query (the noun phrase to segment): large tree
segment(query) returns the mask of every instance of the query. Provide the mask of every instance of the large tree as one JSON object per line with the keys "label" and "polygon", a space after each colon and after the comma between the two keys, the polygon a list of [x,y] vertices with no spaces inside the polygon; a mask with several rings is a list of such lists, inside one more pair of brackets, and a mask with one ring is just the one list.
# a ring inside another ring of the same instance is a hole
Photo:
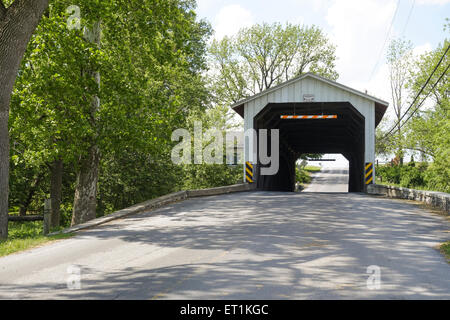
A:
{"label": "large tree", "polygon": [[9,111],[11,95],[19,67],[28,43],[31,36],[39,22],[42,15],[48,6],[49,0],[22,0],[8,1],[0,0],[0,239],[6,239],[8,234],[8,207],[9,173],[9,151],[10,147],[8,127]]}
{"label": "large tree", "polygon": [[78,188],[82,179],[77,179],[77,189],[87,191],[75,194],[72,224],[78,224],[96,216],[96,188],[99,172],[98,167],[101,155],[107,153],[134,152],[129,158],[140,159],[142,153],[158,158],[162,151],[167,150],[171,132],[182,124],[190,110],[200,106],[205,96],[203,79],[200,74],[204,67],[203,55],[205,50],[204,37],[210,30],[201,22],[196,22],[196,16],[192,10],[194,2],[179,0],[133,0],[129,1],[113,1],[103,6],[102,25],[102,37],[98,44],[104,58],[98,68],[102,78],[99,94],[102,104],[92,116],[94,120],[92,142],[87,157],[80,162],[80,172],[87,173],[82,175],[84,187]]}
{"label": "large tree", "polygon": [[284,26],[278,23],[272,24],[263,23],[247,28],[241,29],[237,35],[213,41],[210,49],[211,63],[211,71],[214,81],[214,90],[220,103],[230,103],[235,102],[247,96],[253,95],[271,87],[307,72],[312,72],[335,80],[339,76],[335,70],[335,47],[318,27],[288,24]]}
{"label": "large tree", "polygon": [[[197,22],[191,1],[169,0],[85,1],[80,5],[82,21],[80,30],[69,30],[66,24],[67,16],[65,12],[71,1],[61,0],[51,5],[49,13],[42,21],[28,48],[14,92],[11,119],[11,135],[16,146],[12,148],[13,170],[26,172],[30,183],[51,167],[51,196],[56,204],[61,196],[61,159],[66,172],[77,176],[75,196],[69,198],[66,191],[64,209],[67,217],[68,208],[73,208],[72,223],[77,224],[104,213],[175,190],[177,184],[176,174],[170,163],[171,131],[185,125],[186,118],[194,109],[203,110],[207,95],[202,74],[205,68],[206,38],[209,33],[209,26],[203,22]],[[101,19],[102,37],[91,41],[83,27],[90,29]],[[14,172],[13,192],[21,191],[28,184]],[[32,189],[28,187],[19,197],[15,193],[13,198],[26,204]],[[42,190],[37,196],[41,202],[48,190]],[[99,180],[101,194],[97,196],[97,180]],[[41,188],[49,188],[46,181]],[[101,207],[96,209],[98,199]]]}
{"label": "large tree", "polygon": [[412,73],[410,81],[410,86],[413,94],[417,94],[443,56],[443,60],[430,81],[419,100],[429,96],[426,107],[422,107],[413,115],[411,119],[404,128],[406,135],[405,148],[415,153],[421,154],[424,160],[432,160],[432,163],[427,171],[426,178],[427,187],[433,190],[441,190],[445,192],[450,192],[450,89],[450,85],[448,71],[448,67],[450,63],[450,57],[448,53],[444,56],[447,49],[450,45],[450,41],[445,40],[443,44],[439,45],[436,49],[423,55],[417,60],[416,69]]}
{"label": "large tree", "polygon": [[[90,100],[89,117],[91,119],[92,133],[89,140],[89,146],[86,154],[82,154],[79,159],[77,176],[73,208],[72,221],[72,225],[79,224],[96,218],[97,196],[97,187],[99,176],[100,154],[100,149],[98,143],[98,135],[99,131],[98,124],[99,120],[98,116],[100,109],[100,99],[97,93],[86,98]],[[89,28],[85,28],[84,34],[84,38],[98,50],[101,43],[101,23],[99,17]],[[92,79],[95,86],[100,90],[100,73],[97,68],[85,67],[82,74]]]}
{"label": "large tree", "polygon": [[403,146],[404,143],[400,120],[401,120],[407,101],[408,94],[407,87],[408,78],[413,64],[413,47],[411,42],[403,39],[395,39],[391,41],[388,49],[387,58],[390,74],[389,72],[392,103],[395,116],[395,140],[393,140],[396,150],[396,157],[400,160],[400,164],[403,164],[404,151]]}
{"label": "large tree", "polygon": [[[71,2],[62,0],[52,4],[39,25],[28,46],[24,60],[19,70],[18,77],[13,96],[10,124],[10,132],[13,144],[12,157],[18,162],[23,162],[25,166],[39,172],[38,176],[42,176],[42,171],[48,167],[51,174],[52,226],[59,226],[59,209],[61,198],[63,167],[64,162],[71,165],[77,160],[89,157],[96,149],[91,137],[95,136],[96,114],[98,107],[99,75],[95,70],[99,64],[98,33],[98,23],[89,23],[101,14],[95,0],[83,2],[83,14],[85,28],[73,29],[68,27],[69,15],[65,12]],[[77,171],[76,206],[77,216],[86,216],[86,206],[78,205],[80,200],[89,199],[88,203],[96,202],[96,181],[86,188],[86,168],[94,168],[94,176],[99,161],[83,161],[79,163],[91,162],[87,166],[79,165]],[[21,145],[22,154],[17,153],[17,144]],[[83,188],[95,191],[90,193],[84,192]],[[91,217],[95,217],[95,206]],[[84,197],[79,194],[88,193]]]}

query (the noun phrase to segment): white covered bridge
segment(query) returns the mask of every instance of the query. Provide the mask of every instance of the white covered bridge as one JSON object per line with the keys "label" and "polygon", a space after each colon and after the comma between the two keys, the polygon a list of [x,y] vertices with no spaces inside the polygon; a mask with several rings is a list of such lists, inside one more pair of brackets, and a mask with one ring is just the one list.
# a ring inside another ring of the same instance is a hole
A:
{"label": "white covered bridge", "polygon": [[[301,154],[310,153],[339,153],[345,156],[349,162],[349,192],[363,192],[366,184],[373,182],[375,175],[373,164],[375,157],[375,129],[380,122],[386,111],[388,103],[364,93],[314,74],[308,73],[257,94],[233,105],[233,109],[244,118],[245,129],[279,129],[280,139],[279,151],[280,157],[280,165],[278,173],[274,175],[260,175],[261,164],[260,159],[253,159],[253,173],[255,182],[259,190],[293,191],[295,183],[295,163]],[[253,142],[250,136],[245,145],[245,162],[249,161],[249,147]],[[337,117],[322,117],[322,115],[332,115]]]}

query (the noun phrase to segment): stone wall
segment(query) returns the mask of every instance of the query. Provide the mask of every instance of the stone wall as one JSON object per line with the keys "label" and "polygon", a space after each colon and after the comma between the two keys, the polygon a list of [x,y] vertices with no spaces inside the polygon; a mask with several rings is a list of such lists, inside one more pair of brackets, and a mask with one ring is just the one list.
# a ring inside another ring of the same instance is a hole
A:
{"label": "stone wall", "polygon": [[411,189],[399,187],[380,185],[374,184],[368,186],[367,190],[367,194],[382,195],[392,198],[412,200],[423,202],[433,207],[441,210],[450,215],[450,194],[441,192],[427,191]]}

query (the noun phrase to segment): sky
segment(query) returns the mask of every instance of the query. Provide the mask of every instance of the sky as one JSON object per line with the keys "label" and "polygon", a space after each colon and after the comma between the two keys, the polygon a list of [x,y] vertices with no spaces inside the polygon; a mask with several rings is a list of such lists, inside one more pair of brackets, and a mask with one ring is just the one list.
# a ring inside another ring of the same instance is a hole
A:
{"label": "sky", "polygon": [[[197,0],[198,5],[197,12],[198,16],[210,22],[215,32],[214,37],[218,39],[236,34],[240,28],[263,22],[273,23],[274,22],[313,25],[320,27],[337,47],[336,54],[337,58],[336,69],[340,76],[337,81],[341,83],[379,98],[391,104],[388,69],[385,59],[388,45],[391,39],[401,37],[412,42],[415,54],[421,54],[437,47],[449,34],[444,32],[443,27],[450,15],[450,0],[274,0]],[[387,112],[392,115],[392,106]]]}
{"label": "sky", "polygon": [[385,62],[386,51],[390,40],[394,37],[402,37],[413,42],[415,53],[421,53],[436,48],[448,34],[444,33],[443,28],[446,18],[450,18],[450,0],[287,0],[197,0],[198,5],[197,12],[198,16],[209,21],[215,31],[214,37],[220,39],[224,36],[236,34],[240,28],[257,23],[265,22],[296,23],[319,26],[337,47],[336,53],[337,57],[336,69],[340,75],[338,82],[373,95],[390,103],[388,68]]}

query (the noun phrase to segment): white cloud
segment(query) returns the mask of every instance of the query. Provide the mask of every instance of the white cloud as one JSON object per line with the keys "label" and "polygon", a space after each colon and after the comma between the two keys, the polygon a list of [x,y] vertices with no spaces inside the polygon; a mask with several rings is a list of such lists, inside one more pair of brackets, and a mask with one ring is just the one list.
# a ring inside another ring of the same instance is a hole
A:
{"label": "white cloud", "polygon": [[[354,88],[363,92],[367,90],[370,95],[374,96],[386,101],[391,102],[391,95],[389,81],[389,68],[387,64],[383,62],[380,66],[370,81],[361,80],[349,81],[348,84],[349,86]],[[417,57],[427,52],[432,51],[432,46],[429,42],[424,44],[413,48],[413,55]]]}
{"label": "white cloud", "polygon": [[[389,69],[385,61],[386,50],[390,40],[396,33],[393,27],[386,42],[387,35],[396,7],[396,0],[348,0],[346,1],[335,1],[328,11],[326,19],[332,29],[330,37],[337,46],[337,70],[340,74],[339,81],[363,92],[367,90],[368,94],[375,96],[391,103],[391,95],[389,83]],[[419,55],[433,49],[430,42],[414,47],[414,54]],[[379,60],[378,66],[372,76],[375,65]],[[385,40],[386,44],[383,51],[380,55]]]}
{"label": "white cloud", "polygon": [[214,1],[212,0],[197,0],[196,3],[197,3],[197,7],[196,11],[200,18],[207,16],[207,13],[211,8],[214,3]]}
{"label": "white cloud", "polygon": [[225,36],[231,36],[237,33],[241,28],[250,26],[254,23],[254,19],[252,13],[248,10],[237,4],[234,4],[223,7],[216,16],[214,21],[215,31],[215,35],[214,35],[216,39],[221,39]]}
{"label": "white cloud", "polygon": [[325,10],[331,5],[334,0],[291,0],[292,3],[297,4],[295,5],[302,4],[307,5],[315,11],[317,12],[320,11]]}
{"label": "white cloud", "polygon": [[320,11],[327,8],[332,4],[332,0],[313,0],[315,1],[311,1],[312,5],[313,5],[313,9],[316,11]]}
{"label": "white cloud", "polygon": [[310,10],[311,8],[316,12],[326,10],[332,3],[335,0],[289,0],[290,4],[291,4],[295,6],[307,6]]}
{"label": "white cloud", "polygon": [[450,3],[450,0],[419,0],[416,2],[420,5],[442,5]]}
{"label": "white cloud", "polygon": [[[392,100],[390,88],[389,68],[387,64],[383,63],[379,68],[370,81],[349,81],[348,86],[364,92],[366,89],[368,94],[377,97],[390,103],[390,106],[388,110],[387,115],[392,119],[394,115],[392,107]],[[413,54],[417,57],[425,53],[433,50],[431,43],[425,43],[425,44],[417,46],[413,48]]]}
{"label": "white cloud", "polygon": [[425,53],[432,51],[433,49],[432,45],[428,42],[422,45],[418,46],[417,46],[413,49],[413,53],[415,56],[419,56]]}
{"label": "white cloud", "polygon": [[380,57],[380,52],[384,43],[394,14],[396,1],[392,0],[348,0],[346,1],[335,1],[333,5],[329,8],[326,18],[328,23],[332,29],[330,37],[337,46],[337,69],[341,76],[341,80],[347,81],[351,79],[357,81],[368,80],[377,61],[380,58],[381,64],[384,60],[384,54]]}
{"label": "white cloud", "polygon": [[300,16],[294,17],[296,18],[287,19],[287,22],[292,23],[290,24],[301,25],[305,24],[305,20],[304,17],[299,15]]}
{"label": "white cloud", "polygon": [[389,69],[387,64],[382,64],[379,68],[370,81],[364,80],[356,80],[350,81],[346,84],[353,88],[363,92],[367,91],[367,95],[368,94],[388,102],[392,101],[391,100],[391,96],[389,80]]}

